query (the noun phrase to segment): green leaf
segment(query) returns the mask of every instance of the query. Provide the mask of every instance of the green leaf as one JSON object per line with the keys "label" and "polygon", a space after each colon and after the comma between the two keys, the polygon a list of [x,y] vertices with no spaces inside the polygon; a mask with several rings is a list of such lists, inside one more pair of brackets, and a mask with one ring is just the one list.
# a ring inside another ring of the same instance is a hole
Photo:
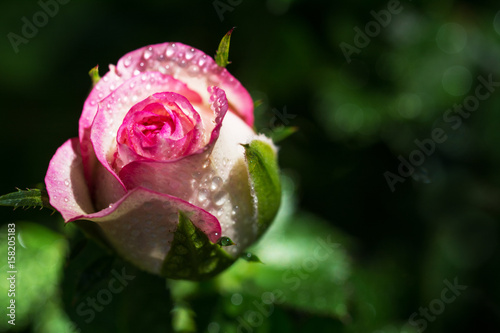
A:
{"label": "green leaf", "polygon": [[100,77],[98,69],[98,65],[97,65],[89,71],[89,74],[91,78],[94,87],[97,84],[101,77]]}
{"label": "green leaf", "polygon": [[338,230],[330,227],[328,223],[308,214],[302,214],[286,221],[276,221],[257,244],[250,249],[252,253],[256,253],[265,264],[257,265],[240,260],[235,263],[232,267],[217,277],[217,281],[221,294],[239,293],[245,297],[250,296],[258,298],[265,294],[275,304],[294,308],[300,311],[329,316],[343,320],[349,320],[348,306],[352,301],[351,285],[353,268],[347,251],[351,246],[351,241]]}
{"label": "green leaf", "polygon": [[280,126],[275,128],[274,128],[271,133],[271,139],[276,143],[281,141],[298,131],[298,127],[292,127]]}
{"label": "green leaf", "polygon": [[258,224],[261,232],[265,231],[277,214],[281,200],[281,188],[279,171],[277,163],[276,155],[272,147],[267,143],[259,140],[255,140],[248,144],[243,145],[248,166],[249,173],[254,191],[257,198]]}
{"label": "green leaf", "polygon": [[222,39],[216,52],[215,59],[216,63],[221,67],[226,67],[230,62],[228,61],[228,57],[230,42],[230,38],[232,33],[234,29],[234,26]]}
{"label": "green leaf", "polygon": [[0,206],[11,206],[15,209],[20,207],[25,208],[38,207],[42,208],[45,207],[54,210],[54,208],[50,205],[49,200],[48,193],[44,190],[36,189],[32,189],[22,190],[18,189],[18,191],[14,192],[4,195],[0,196]]}
{"label": "green leaf", "polygon": [[232,264],[235,260],[228,254],[217,244],[211,243],[205,233],[195,226],[184,213],[179,212],[179,223],[172,242],[170,250],[163,264],[162,271],[163,276],[173,279],[203,280],[214,276]]}

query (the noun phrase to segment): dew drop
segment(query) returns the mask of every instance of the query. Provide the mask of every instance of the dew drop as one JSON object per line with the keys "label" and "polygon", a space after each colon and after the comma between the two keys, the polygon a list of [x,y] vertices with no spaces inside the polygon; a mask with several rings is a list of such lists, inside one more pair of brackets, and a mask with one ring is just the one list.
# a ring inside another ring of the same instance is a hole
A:
{"label": "dew drop", "polygon": [[226,195],[227,193],[223,191],[220,191],[215,194],[213,198],[214,200],[215,205],[219,206],[223,205],[226,200]]}
{"label": "dew drop", "polygon": [[205,170],[208,166],[209,166],[210,162],[209,160],[206,160],[202,166]]}
{"label": "dew drop", "polygon": [[150,59],[153,54],[152,46],[151,48],[150,46],[149,48],[145,50],[143,56],[145,60],[146,60]]}
{"label": "dew drop", "polygon": [[223,210],[222,208],[218,210],[216,215],[219,217],[221,217],[222,216],[224,211]]}
{"label": "dew drop", "polygon": [[200,67],[204,67],[202,66],[206,63],[206,59],[207,57],[208,56],[204,55],[198,60],[198,64]]}
{"label": "dew drop", "polygon": [[234,206],[232,211],[231,213],[234,217],[238,212],[239,210],[239,206],[237,204],[236,206]]}
{"label": "dew drop", "polygon": [[69,200],[66,196],[64,199],[64,202],[68,202]]}
{"label": "dew drop", "polygon": [[109,204],[108,208],[112,208],[113,206],[113,204]]}
{"label": "dew drop", "polygon": [[203,202],[207,200],[208,196],[208,190],[206,189],[201,189],[198,194],[198,200],[201,202]]}
{"label": "dew drop", "polygon": [[196,65],[193,65],[189,66],[189,67],[187,71],[190,76],[194,76],[193,77],[198,75],[200,71],[199,67]]}
{"label": "dew drop", "polygon": [[195,49],[193,48],[192,48],[187,51],[185,56],[186,60],[189,60],[193,58],[195,53]]}
{"label": "dew drop", "polygon": [[65,187],[66,186],[69,186],[70,184],[69,180],[67,178],[64,182]]}
{"label": "dew drop", "polygon": [[175,44],[172,44],[168,46],[166,52],[166,56],[168,57],[172,57],[174,55],[175,51]]}
{"label": "dew drop", "polygon": [[130,56],[126,58],[124,62],[124,66],[127,67],[129,67],[131,64],[131,56]]}
{"label": "dew drop", "polygon": [[217,190],[221,185],[222,183],[222,179],[219,177],[217,176],[213,178],[211,183],[210,185],[210,189],[213,191]]}

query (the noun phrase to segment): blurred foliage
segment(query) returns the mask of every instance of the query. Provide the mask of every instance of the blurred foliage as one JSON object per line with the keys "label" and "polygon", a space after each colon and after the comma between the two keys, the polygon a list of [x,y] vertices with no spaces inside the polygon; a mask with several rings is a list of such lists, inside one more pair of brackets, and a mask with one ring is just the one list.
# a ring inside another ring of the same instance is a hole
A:
{"label": "blurred foliage", "polygon": [[[495,89],[466,118],[452,109],[474,96],[482,78],[500,81],[500,14],[497,3],[489,1],[401,1],[401,11],[390,16],[389,22],[347,61],[340,46],[342,42],[356,47],[356,27],[363,31],[376,14],[388,9],[390,1],[337,3],[317,0],[215,1],[71,1],[59,7],[56,14],[15,52],[7,34],[22,34],[23,17],[31,21],[41,8],[37,0],[0,3],[0,29],[4,37],[0,49],[0,74],[2,165],[1,195],[18,188],[34,188],[43,180],[51,155],[67,138],[76,136],[80,111],[91,84],[87,72],[99,63],[102,74],[125,53],[144,45],[177,40],[214,55],[221,37],[236,25],[231,42],[231,63],[227,67],[261,103],[256,109],[256,128],[269,135],[281,137],[282,126],[298,128],[297,132],[280,142],[279,161],[286,174],[285,200],[278,219],[261,241],[251,249],[264,263],[239,262],[217,278],[197,285],[175,281],[165,287],[165,281],[140,272],[118,259],[106,259],[106,253],[91,242],[64,263],[69,247],[75,248],[82,234],[61,226],[63,222],[49,211],[0,209],[2,224],[16,222],[19,302],[16,330],[39,332],[163,332],[173,324],[177,331],[234,332],[415,332],[419,324],[411,325],[410,316],[417,312],[416,320],[424,320],[420,308],[430,308],[439,313],[419,326],[426,332],[500,331],[499,249],[500,165],[500,92]],[[383,173],[398,173],[400,158],[408,160],[419,148],[414,140],[425,141],[439,127],[447,137],[422,162],[391,191]],[[89,324],[76,311],[79,304],[107,289],[114,273],[124,270],[134,277]],[[441,301],[443,290],[456,279],[468,288],[448,304]],[[324,261],[313,261],[319,238],[338,244]],[[455,129],[444,117],[448,110],[461,121]],[[3,278],[0,302],[5,311],[7,300]],[[5,259],[5,226],[0,237],[1,254]],[[0,323],[0,331],[8,328],[4,317]],[[78,285],[82,275],[90,282]]]}

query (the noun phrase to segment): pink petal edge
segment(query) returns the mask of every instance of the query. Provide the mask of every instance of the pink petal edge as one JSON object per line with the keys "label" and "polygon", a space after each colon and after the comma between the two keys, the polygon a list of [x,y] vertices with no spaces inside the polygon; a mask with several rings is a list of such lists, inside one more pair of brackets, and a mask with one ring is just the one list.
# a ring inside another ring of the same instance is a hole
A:
{"label": "pink petal edge", "polygon": [[94,213],[94,210],[88,188],[85,180],[83,166],[80,151],[79,142],[77,138],[73,138],[68,140],[56,151],[49,164],[45,179],[45,183],[50,200],[50,204],[60,212],[66,222],[73,219],[78,216]]}
{"label": "pink petal edge", "polygon": [[[230,105],[230,110],[238,115],[251,127],[253,127],[254,118],[253,111],[253,101],[250,95],[243,85],[232,75],[224,68],[220,67],[215,63],[214,59],[203,52],[190,46],[180,43],[163,43],[161,44],[149,45],[128,53],[121,58],[118,62],[116,68],[118,75],[128,77],[149,71],[158,71],[164,74],[172,75],[175,78],[188,84],[189,88],[198,91],[203,90],[210,86],[217,86],[225,91]],[[202,87],[200,90],[194,87]]]}
{"label": "pink petal edge", "polygon": [[138,266],[153,273],[159,273],[162,264],[169,250],[176,229],[178,225],[178,211],[185,213],[195,226],[204,232],[212,242],[216,242],[221,236],[221,227],[217,218],[204,210],[175,197],[139,187],[130,191],[121,199],[110,207],[95,213],[82,215],[73,217],[70,221],[83,219],[96,222],[117,251],[123,256]]}
{"label": "pink petal edge", "polygon": [[[118,175],[127,189],[132,189],[136,187],[145,187],[163,193],[169,193],[184,200],[188,200],[191,196],[191,183],[193,176],[207,160],[219,136],[223,120],[227,113],[228,107],[228,103],[223,90],[217,87],[210,87],[208,90],[211,95],[210,100],[211,104],[210,108],[215,114],[214,120],[215,124],[210,135],[210,141],[204,146],[190,155],[175,160],[165,161],[138,160],[125,165]],[[175,177],[168,176],[162,177],[158,175],[175,175]]]}

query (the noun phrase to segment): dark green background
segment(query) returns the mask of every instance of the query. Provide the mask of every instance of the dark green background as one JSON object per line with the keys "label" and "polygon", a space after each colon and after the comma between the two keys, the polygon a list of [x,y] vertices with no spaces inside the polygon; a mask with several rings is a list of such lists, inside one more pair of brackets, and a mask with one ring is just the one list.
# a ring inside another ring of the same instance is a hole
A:
{"label": "dark green background", "polygon": [[[342,42],[354,45],[355,31],[373,20],[370,11],[386,10],[388,2],[349,2],[289,0],[233,1],[232,11],[225,11],[221,22],[212,1],[71,1],[59,7],[59,12],[15,53],[6,35],[11,32],[21,35],[22,17],[32,18],[41,8],[36,1],[3,1],[0,5],[0,118],[1,172],[0,193],[12,192],[15,187],[34,187],[43,180],[51,156],[67,138],[76,136],[81,108],[91,85],[87,71],[99,63],[102,74],[125,53],[148,44],[177,40],[213,55],[222,36],[236,25],[231,44],[228,70],[245,85],[254,98],[264,102],[256,111],[258,129],[272,128],[273,109],[293,116],[287,125],[299,127],[299,132],[280,143],[280,166],[294,180],[298,220],[306,225],[319,218],[349,240],[348,255],[353,268],[351,285],[342,287],[322,284],[320,289],[349,288],[349,320],[299,307],[282,306],[259,330],[342,332],[398,332],[411,314],[441,295],[444,279],[454,280],[469,287],[428,326],[425,332],[496,332],[500,330],[499,275],[500,161],[500,91],[495,91],[455,130],[442,120],[446,111],[474,93],[480,75],[500,82],[500,8],[495,1],[401,1],[402,9],[348,64],[339,46]],[[434,128],[442,128],[448,136],[414,173],[391,192],[383,172],[397,173],[400,155],[407,158],[417,147],[413,141],[429,138]],[[1,224],[28,219],[58,231],[60,220],[48,211],[2,209],[0,214]],[[231,313],[217,307],[218,315],[231,322]],[[152,324],[137,317],[145,332]],[[199,314],[200,323],[211,322]],[[200,301],[211,303],[210,295]],[[369,317],[362,309],[371,308]]]}

